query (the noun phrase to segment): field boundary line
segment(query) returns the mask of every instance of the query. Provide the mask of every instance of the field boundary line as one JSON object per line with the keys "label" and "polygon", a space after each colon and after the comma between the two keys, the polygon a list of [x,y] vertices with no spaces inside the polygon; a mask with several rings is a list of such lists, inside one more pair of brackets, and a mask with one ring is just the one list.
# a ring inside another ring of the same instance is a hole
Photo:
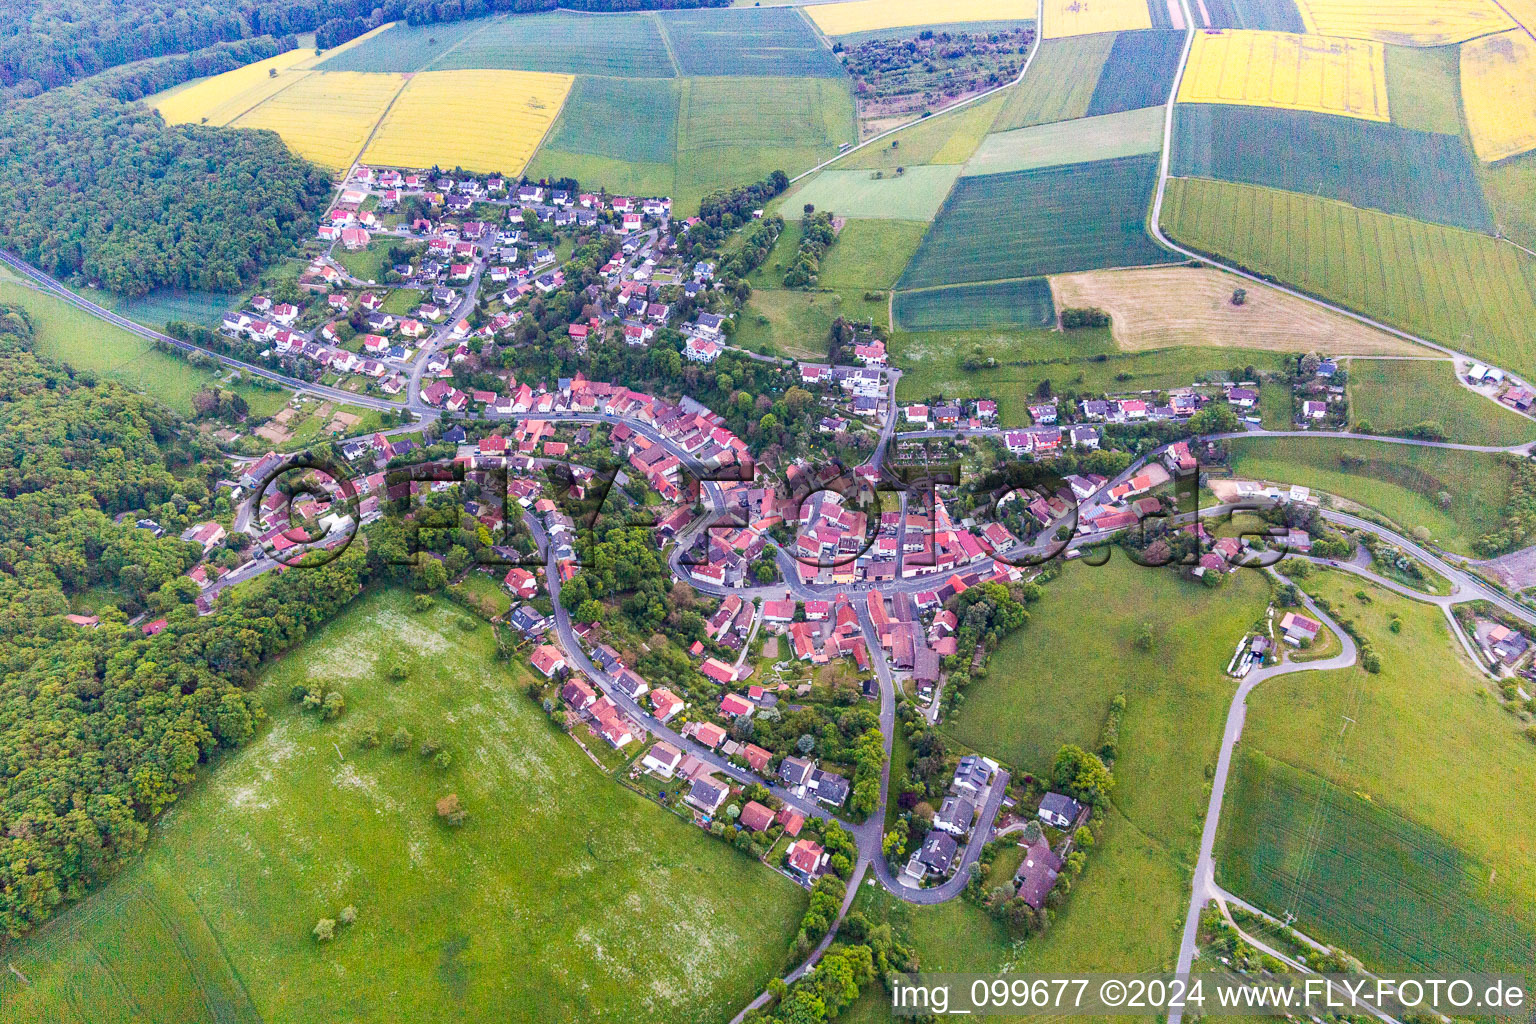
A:
{"label": "field boundary line", "polygon": [[1043,5],[1044,0],[1038,0],[1035,24],[1035,39],[1022,69],[1013,80],[996,87],[973,95],[927,117],[919,117],[908,123],[889,129],[851,147],[847,150],[790,178],[791,184],[809,176],[858,151],[903,130],[947,115],[1011,88],[1022,82],[1039,50],[1042,39]]}
{"label": "field boundary line", "polygon": [[673,78],[679,78],[684,77],[664,21],[656,10],[646,12],[649,20],[653,22],[662,41],[670,63],[673,69]]}
{"label": "field boundary line", "polygon": [[[410,74],[432,71],[434,65],[445,58],[469,40],[478,36],[488,29],[492,23],[501,21],[507,16],[487,18],[484,23],[473,31],[466,34],[419,68]],[[380,122],[384,119],[381,115]]]}
{"label": "field boundary line", "polygon": [[[375,122],[372,128],[355,155],[343,180],[343,185],[350,180],[355,169],[361,164],[364,155],[398,99],[410,82],[412,73],[402,73],[400,86],[392,97]],[[337,194],[339,200],[341,189],[338,187]]]}
{"label": "field boundary line", "polygon": [[249,114],[291,89],[317,71],[313,69],[306,69],[299,73],[294,81],[284,86],[272,94],[255,103],[224,123],[221,127],[234,127],[236,121]]}

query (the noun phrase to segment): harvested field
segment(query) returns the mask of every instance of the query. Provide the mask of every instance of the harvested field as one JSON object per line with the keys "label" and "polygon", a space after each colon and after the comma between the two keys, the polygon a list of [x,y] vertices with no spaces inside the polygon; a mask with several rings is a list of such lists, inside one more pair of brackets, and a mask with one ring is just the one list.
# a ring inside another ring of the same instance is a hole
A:
{"label": "harvested field", "polygon": [[1460,134],[1415,132],[1393,124],[1293,110],[1210,104],[1184,104],[1177,107],[1170,174],[1233,181],[1341,200],[1355,206],[1478,231],[1490,232],[1493,225],[1474,168],[1474,161]]}
{"label": "harvested field", "polygon": [[1515,27],[1515,22],[1492,0],[1327,0],[1296,0],[1296,4],[1308,32],[1324,35],[1372,39],[1399,44],[1433,46],[1459,42]]}
{"label": "harvested field", "polygon": [[1153,30],[1119,33],[1100,74],[1086,113],[1090,116],[1115,113],[1166,104],[1186,37],[1183,32]]}
{"label": "harvested field", "polygon": [[1147,0],[1045,0],[1042,38],[1055,38],[1087,34],[1152,28],[1153,24]]}
{"label": "harvested field", "polygon": [[894,302],[895,329],[909,331],[985,329],[1004,327],[1048,327],[1054,325],[1056,313],[1049,284],[1042,277],[1013,281],[992,282],[897,293]]}
{"label": "harvested field", "polygon": [[291,151],[332,170],[343,170],[354,162],[387,108],[406,83],[402,75],[312,71],[289,73],[303,75],[295,83],[232,122],[235,127],[276,130]]}
{"label": "harvested field", "polygon": [[1069,166],[960,178],[900,282],[902,289],[1010,279],[1109,267],[1171,262],[1176,258],[1151,240],[1143,227],[1155,179],[1156,156],[1146,155]]}
{"label": "harvested field", "polygon": [[[413,75],[378,128],[363,157],[370,163],[404,167],[459,166],[471,171],[520,174],[558,114],[573,80],[570,76],[535,72],[486,70],[425,72]],[[433,130],[445,122],[456,126],[452,133]]]}
{"label": "harvested field", "polygon": [[1067,38],[1042,40],[1029,71],[1020,82],[1007,92],[1007,100],[997,118],[992,130],[1002,131],[1086,116],[1103,69],[1112,51],[1117,34],[1109,32]]}
{"label": "harvested field", "polygon": [[1380,121],[1389,121],[1384,45],[1371,41],[1240,30],[1197,33],[1178,95],[1179,102],[1241,104],[1338,114]]}
{"label": "harvested field", "polygon": [[807,5],[806,13],[827,36],[840,36],[852,33],[907,26],[1006,20],[1034,20],[1038,5],[1030,0],[950,0],[940,6],[926,0],[850,0],[850,2]]}
{"label": "harvested field", "polygon": [[1462,349],[1528,377],[1536,372],[1536,342],[1529,325],[1536,321],[1536,260],[1486,235],[1356,208],[1338,202],[1265,188],[1197,179],[1173,178],[1168,184],[1162,227],[1184,243],[1411,332]]}
{"label": "harvested field", "polygon": [[[1226,347],[1284,352],[1324,351],[1337,354],[1386,355],[1425,355],[1425,349],[1308,302],[1212,268],[1172,267],[1078,273],[1050,278],[1057,307],[1099,307],[1111,314],[1114,341],[1124,351],[1145,351],[1180,346]],[[1237,307],[1230,302],[1235,288],[1246,288],[1245,304]]]}
{"label": "harvested field", "polygon": [[1479,158],[1487,162],[1497,161],[1536,149],[1536,40],[1528,31],[1516,30],[1472,41],[1461,48],[1461,90],[1473,146]]}
{"label": "harvested field", "polygon": [[1164,122],[1164,107],[1147,108],[1053,123],[989,134],[966,165],[966,176],[993,174],[1158,152],[1161,148]]}

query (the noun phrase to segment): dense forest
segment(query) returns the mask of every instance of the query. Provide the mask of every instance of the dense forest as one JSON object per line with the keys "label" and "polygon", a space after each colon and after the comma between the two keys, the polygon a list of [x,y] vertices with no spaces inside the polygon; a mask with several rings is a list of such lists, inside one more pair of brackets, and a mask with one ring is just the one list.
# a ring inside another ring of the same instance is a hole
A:
{"label": "dense forest", "polygon": [[167,126],[156,113],[82,84],[0,108],[0,208],[0,244],[55,276],[81,276],[115,291],[138,295],[161,286],[222,291],[236,290],[264,266],[291,251],[299,238],[309,233],[330,189],[325,174],[289,153],[277,134],[191,125]]}
{"label": "dense forest", "polygon": [[190,602],[165,609],[170,625],[148,638],[120,612],[105,613],[96,629],[66,621],[70,595],[108,585],[132,602],[169,575],[177,578],[195,555],[170,529],[158,540],[129,520],[114,525],[113,514],[152,512],[169,525],[199,514],[211,503],[224,466],[216,451],[172,414],[142,396],[38,358],[27,347],[32,327],[20,311],[0,309],[0,581],[0,843],[0,927],[14,937],[39,924],[144,843],[148,826],[218,749],[237,746],[251,737],[262,713],[250,688],[263,660],[292,646],[354,598],[368,580],[401,570],[388,566],[385,551],[405,552],[397,527],[385,526],[321,569],[266,575],[223,596],[212,614],[199,617]]}
{"label": "dense forest", "polygon": [[[491,13],[551,10],[558,0],[388,0],[380,5],[373,0],[235,0],[227,4],[189,4],[176,0],[139,0],[131,5],[100,0],[16,0],[0,6],[0,89],[24,98],[136,61],[199,50],[219,44],[266,35],[277,37],[315,32],[317,47],[333,47],[388,21],[408,20],[414,23],[455,21]],[[729,0],[564,0],[560,7],[597,11],[724,6]]]}

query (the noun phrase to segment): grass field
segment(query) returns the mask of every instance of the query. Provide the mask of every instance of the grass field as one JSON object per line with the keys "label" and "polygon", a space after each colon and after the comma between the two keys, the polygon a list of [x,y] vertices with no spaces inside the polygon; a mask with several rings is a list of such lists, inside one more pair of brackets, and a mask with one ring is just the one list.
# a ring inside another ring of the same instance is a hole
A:
{"label": "grass field", "polygon": [[1160,152],[1164,121],[1164,108],[1153,106],[1144,108],[993,133],[986,136],[965,167],[966,176],[993,174]]}
{"label": "grass field", "polygon": [[1454,43],[1514,27],[1516,23],[1492,0],[1345,0],[1294,0],[1308,32],[1332,36],[1374,39],[1393,43],[1430,46]]}
{"label": "grass field", "polygon": [[281,136],[290,150],[331,170],[343,170],[358,158],[365,142],[407,80],[401,75],[385,74],[302,72],[295,83],[231,122],[235,127],[273,130]]}
{"label": "grass field", "polygon": [[[399,240],[385,236],[372,241],[366,247],[356,250],[348,250],[343,247],[337,247],[332,256],[350,275],[364,282],[381,282],[387,269],[390,249],[400,245]],[[411,306],[405,313],[412,312],[415,307]]]}
{"label": "grass field", "polygon": [[1536,150],[1492,165],[1479,163],[1477,171],[1498,230],[1504,235],[1529,248],[1536,248]]}
{"label": "grass field", "polygon": [[[1219,878],[1272,913],[1294,908],[1303,931],[1340,943],[1372,968],[1392,970],[1516,968],[1527,974],[1536,963],[1536,822],[1527,796],[1536,780],[1536,762],[1516,720],[1498,708],[1481,676],[1467,661],[1440,611],[1340,573],[1324,571],[1306,581],[1307,590],[1324,596],[1368,637],[1383,661],[1378,676],[1357,668],[1282,677],[1266,682],[1250,699],[1239,770],[1218,850]],[[1368,604],[1354,595],[1364,589]]]}
{"label": "grass field", "polygon": [[1146,155],[1074,165],[960,179],[900,281],[903,289],[1044,275],[1105,267],[1169,262],[1173,256],[1153,243],[1143,227],[1155,177],[1156,155]]}
{"label": "grass field", "polygon": [[1204,0],[1204,8],[1209,14],[1211,28],[1242,29],[1301,33],[1307,30],[1294,0]]}
{"label": "grass field", "polygon": [[[174,806],[138,864],[7,956],[31,985],[6,972],[0,987],[10,1021],[178,1020],[428,1020],[450,1013],[503,1019],[719,1021],[746,1003],[779,968],[807,900],[800,888],[629,792],[595,769],[522,693],[528,671],[499,663],[487,625],[459,629],[470,614],[443,602],[428,613],[411,613],[409,595],[392,592],[366,597],[266,674],[262,686],[273,721],[248,748],[230,757]],[[347,715],[334,725],[299,716],[287,693],[296,684],[329,686],[345,693]],[[443,770],[413,751],[360,747],[355,738],[368,725],[437,742],[453,761]],[[314,922],[356,904],[358,920],[323,947],[309,936]],[[433,801],[457,792],[471,816],[458,831],[434,821]],[[397,656],[409,667],[405,683],[389,681],[385,666]]]}
{"label": "grass field", "polygon": [[1048,327],[1055,324],[1056,313],[1049,284],[1042,277],[1011,281],[993,282],[897,293],[894,304],[895,326],[902,330],[912,331],[980,329],[1002,327]]}
{"label": "grass field", "polygon": [[1448,440],[1474,444],[1507,445],[1536,440],[1536,423],[1501,405],[1458,384],[1450,361],[1424,360],[1372,360],[1350,361],[1348,386],[1351,415],[1355,422],[1368,422],[1376,433],[1397,433],[1429,419],[1439,423],[1444,429]]}
{"label": "grass field", "polygon": [[[1418,447],[1379,441],[1333,439],[1325,442],[1303,438],[1240,438],[1229,442],[1235,477],[1298,484],[1337,495],[1382,513],[1407,532],[1423,525],[1435,543],[1455,553],[1470,554],[1471,541],[1495,528],[1509,499],[1510,475],[1504,455]],[[1441,506],[1441,493],[1450,494],[1449,508]]]}
{"label": "grass field", "polygon": [[[844,313],[845,299],[839,292],[775,288],[761,288],[754,291],[740,318],[733,344],[754,351],[761,350],[814,361],[826,359],[830,330],[833,320]],[[883,311],[884,299],[874,305]]]}
{"label": "grass field", "polygon": [[805,203],[811,203],[819,210],[831,211],[840,216],[863,219],[885,219],[928,222],[935,216],[959,174],[960,164],[907,166],[901,174],[867,169],[841,169],[836,166],[822,171],[794,190],[784,201],[784,209],[798,209]]}
{"label": "grass field", "polygon": [[1528,376],[1536,371],[1536,343],[1528,328],[1536,319],[1536,261],[1488,236],[1355,208],[1333,201],[1250,186],[1193,179],[1171,179],[1167,192],[1162,226],[1178,240],[1399,327],[1467,351]]}
{"label": "grass field", "polygon": [[1177,108],[1171,174],[1244,183],[1340,200],[1355,206],[1478,231],[1492,231],[1492,222],[1474,167],[1475,162],[1460,135],[1411,131],[1394,124],[1294,110],[1213,104],[1180,104]]}
{"label": "grass field", "polygon": [[157,109],[168,123],[202,123],[224,125],[293,82],[299,76],[282,74],[296,65],[315,58],[312,50],[296,49],[217,75],[197,80],[182,87],[147,99],[148,104]]}
{"label": "grass field", "polygon": [[[1042,381],[1050,381],[1055,389],[1085,392],[1155,390],[1186,385],[1212,372],[1229,373],[1252,363],[1260,372],[1280,371],[1283,357],[1269,353],[1218,348],[1181,347],[1139,352],[1121,352],[1108,329],[1065,332],[1052,330],[998,329],[894,333],[889,346],[893,363],[905,370],[897,389],[902,402],[921,401],[933,394],[992,397],[998,401],[1001,425],[1018,427],[1028,422],[1026,410]],[[996,359],[1000,365],[992,369],[966,371],[963,364],[971,355]]]}
{"label": "grass field", "polygon": [[[1233,684],[1222,672],[1239,637],[1262,615],[1270,597],[1268,579],[1258,571],[1238,571],[1217,591],[1183,579],[1178,569],[1138,567],[1118,552],[1101,568],[1071,563],[1033,607],[1027,627],[1006,639],[994,654],[987,677],[968,686],[964,707],[942,727],[962,743],[1014,765],[1019,772],[1047,773],[1062,743],[1096,747],[1112,695],[1123,691],[1128,702],[1120,724],[1115,804],[1134,825],[1187,864],[1194,863],[1206,800],[1206,765],[1214,763]],[[1133,639],[1144,624],[1151,625],[1154,641],[1150,650],[1138,650]]]}
{"label": "grass field", "polygon": [[[35,349],[39,355],[65,362],[79,370],[87,370],[141,392],[184,415],[192,414],[192,398],[197,392],[220,379],[221,374],[193,367],[182,358],[156,350],[149,341],[102,321],[54,297],[39,292],[0,276],[0,302],[24,308],[32,317],[36,331]],[[238,385],[235,389],[254,406],[265,401],[266,392]]]}
{"label": "grass field", "polygon": [[1238,104],[1311,111],[1382,121],[1390,120],[1385,65],[1385,47],[1379,42],[1277,33],[1236,30],[1197,33],[1178,95],[1179,102]]}
{"label": "grass field", "polygon": [[1481,160],[1493,162],[1536,149],[1536,41],[1528,31],[1516,30],[1468,42],[1461,49],[1461,90],[1473,146]]}
{"label": "grass field", "polygon": [[1152,28],[1153,24],[1146,0],[1044,0],[1042,38],[1053,38],[1098,33]]}
{"label": "grass field", "polygon": [[933,116],[898,132],[890,138],[860,150],[834,165],[838,169],[867,168],[891,171],[900,166],[943,164],[964,164],[990,129],[1008,93],[1004,93],[954,111]]}
{"label": "grass field", "polygon": [[[1324,351],[1335,354],[1422,354],[1427,350],[1301,299],[1248,282],[1222,271],[1206,268],[1172,267],[1091,272],[1053,277],[1051,282],[1059,307],[1097,306],[1112,314],[1114,340],[1123,351],[1139,351],[1178,346],[1213,346],[1288,352]],[[1230,298],[1238,286],[1247,290],[1243,306],[1233,305]]]}
{"label": "grass field", "polygon": [[926,231],[926,224],[907,221],[855,220],[845,222],[835,244],[822,259],[818,286],[853,293],[869,289],[890,290]]}
{"label": "grass field", "polygon": [[1386,64],[1389,105],[1393,123],[1410,130],[1461,135],[1462,121],[1459,86],[1459,55],[1457,47],[1426,48],[1402,46],[1387,46]]}
{"label": "grass field", "polygon": [[1154,31],[1121,32],[1117,37],[1095,87],[1086,112],[1090,116],[1164,105],[1167,101],[1184,43],[1184,32]]}
{"label": "grass field", "polygon": [[673,10],[659,15],[680,73],[689,76],[814,76],[845,79],[841,62],[823,45],[808,21],[792,8],[773,8]]}
{"label": "grass field", "polygon": [[700,199],[710,191],[758,179],[778,168],[792,175],[836,154],[839,144],[855,139],[852,98],[844,81],[803,77],[744,80],[737,78],[700,78],[645,82],[579,78],[560,117],[525,172],[531,177],[575,176],[585,187],[606,187],[614,194],[670,195],[679,214],[695,210]]}
{"label": "grass field", "polygon": [[216,328],[222,320],[222,315],[239,301],[239,296],[226,293],[158,289],[143,296],[131,297],[105,291],[94,294],[92,299],[120,314],[155,330],[163,330],[167,322],[175,320]]}
{"label": "grass field", "polygon": [[829,36],[842,36],[853,33],[898,27],[974,21],[1033,20],[1037,13],[1037,5],[1029,0],[953,0],[939,7],[925,0],[852,0],[841,3],[807,5],[806,12],[821,31]]}
{"label": "grass field", "polygon": [[615,77],[666,78],[678,74],[656,15],[645,13],[585,14],[567,10],[549,13],[523,14],[492,18],[448,52],[438,55],[429,65],[432,70],[467,69],[506,69]]}
{"label": "grass field", "polygon": [[1028,74],[1006,94],[1007,100],[997,117],[993,130],[1002,131],[1086,116],[1104,67],[1114,47],[1117,33],[1108,32],[1067,38],[1042,40]]}
{"label": "grass field", "polygon": [[[469,171],[520,174],[558,114],[573,80],[570,76],[536,72],[498,70],[428,71],[413,75],[379,125],[363,156],[367,162],[400,167],[462,167]],[[452,132],[439,131],[444,122],[455,126]]]}
{"label": "grass field", "polygon": [[[623,159],[638,163],[662,165],[671,164],[677,149],[677,122],[681,89],[677,81],[583,76],[577,77],[545,146],[558,151]],[[635,131],[637,123],[647,126],[645,131]]]}

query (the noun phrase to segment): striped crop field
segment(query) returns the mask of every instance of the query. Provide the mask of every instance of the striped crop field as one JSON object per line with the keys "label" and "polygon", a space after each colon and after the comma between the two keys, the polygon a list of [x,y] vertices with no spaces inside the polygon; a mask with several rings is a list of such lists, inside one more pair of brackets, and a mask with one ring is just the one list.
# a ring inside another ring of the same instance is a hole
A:
{"label": "striped crop field", "polygon": [[1042,38],[1056,38],[1087,34],[1153,28],[1153,23],[1146,0],[1045,0],[1044,5]]}
{"label": "striped crop field", "polygon": [[1038,328],[1055,326],[1056,312],[1049,283],[1043,277],[1011,281],[1000,281],[897,293],[893,301],[896,329],[911,331],[960,330],[998,328]]}
{"label": "striped crop field", "polygon": [[806,12],[821,31],[829,36],[840,36],[852,33],[909,26],[1005,20],[1033,20],[1037,13],[1037,4],[1032,0],[951,0],[939,6],[928,0],[850,0],[850,2],[817,4],[806,7]]}
{"label": "striped crop field", "polygon": [[1174,75],[1183,51],[1184,33],[1164,30],[1120,32],[1101,71],[1086,113],[1091,116],[1163,105],[1167,102]]}
{"label": "striped crop field", "polygon": [[343,170],[356,160],[366,140],[406,80],[402,75],[347,72],[311,72],[233,122],[234,127],[274,130],[293,152],[331,170]]}
{"label": "striped crop field", "polygon": [[1117,38],[1117,33],[1111,32],[1041,41],[1028,74],[1007,92],[1007,99],[993,126],[995,132],[1082,117],[1087,114],[1103,70]]}
{"label": "striped crop field", "polygon": [[1156,152],[1161,151],[1164,122],[1164,107],[1147,107],[1141,109],[1039,125],[989,134],[966,165],[965,172],[968,176],[1000,173]]}
{"label": "striped crop field", "polygon": [[1296,5],[1308,32],[1324,35],[1371,39],[1397,44],[1433,46],[1455,43],[1515,27],[1514,21],[1492,0],[1311,0],[1296,0]]}
{"label": "striped crop field", "polygon": [[1536,260],[1487,235],[1358,208],[1339,202],[1267,188],[1198,179],[1174,178],[1169,181],[1161,226],[1183,243],[1400,328],[1474,354],[1527,376],[1536,373],[1536,339],[1529,330],[1536,317]]}
{"label": "striped crop field", "polygon": [[311,50],[295,49],[230,71],[192,82],[183,88],[171,90],[158,97],[151,97],[150,102],[169,124],[200,123],[222,126],[294,83],[302,73],[284,74],[296,65],[314,57]]}
{"label": "striped crop field", "polygon": [[520,174],[558,114],[574,79],[568,75],[525,71],[481,70],[420,73],[412,76],[376,131],[365,153],[367,162],[400,167],[459,166],[471,171]]}
{"label": "striped crop field", "polygon": [[1491,233],[1493,225],[1476,173],[1474,160],[1459,131],[1454,134],[1408,130],[1395,124],[1291,110],[1212,104],[1185,104],[1177,106],[1171,172],[1175,176],[1238,182],[1337,199],[1361,207]]}
{"label": "striped crop field", "polygon": [[1177,98],[1180,102],[1237,104],[1273,107],[1351,116],[1380,121],[1389,121],[1385,47],[1380,42],[1271,32],[1226,30],[1197,32]]}
{"label": "striped crop field", "polygon": [[1536,149],[1536,41],[1529,32],[1517,29],[1473,41],[1461,47],[1461,90],[1470,133],[1477,156],[1485,162],[1493,162]]}

